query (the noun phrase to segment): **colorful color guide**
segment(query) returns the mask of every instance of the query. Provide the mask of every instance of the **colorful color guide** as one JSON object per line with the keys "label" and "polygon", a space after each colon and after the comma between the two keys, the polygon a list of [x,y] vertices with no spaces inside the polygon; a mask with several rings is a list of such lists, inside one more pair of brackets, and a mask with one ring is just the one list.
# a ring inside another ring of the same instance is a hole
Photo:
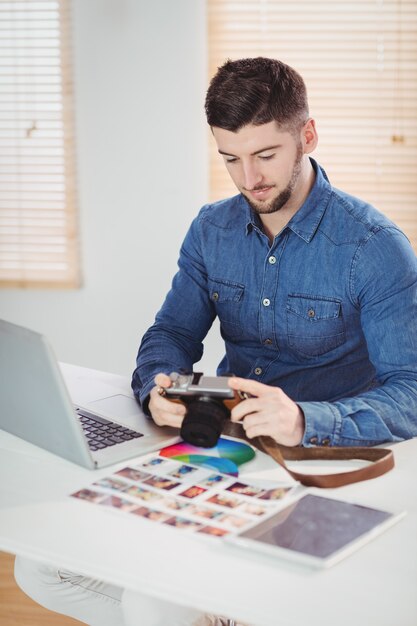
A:
{"label": "colorful color guide", "polygon": [[238,476],[238,466],[253,459],[255,455],[255,451],[248,444],[238,441],[222,438],[220,438],[216,446],[212,448],[203,448],[195,446],[185,442],[181,442],[161,449],[159,453],[162,456],[212,469],[218,472],[229,474],[234,476]]}

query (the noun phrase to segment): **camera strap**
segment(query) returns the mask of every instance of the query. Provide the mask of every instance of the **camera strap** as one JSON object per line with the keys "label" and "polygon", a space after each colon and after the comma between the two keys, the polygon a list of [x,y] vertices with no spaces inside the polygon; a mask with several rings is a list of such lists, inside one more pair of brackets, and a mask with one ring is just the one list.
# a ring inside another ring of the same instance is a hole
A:
{"label": "camera strap", "polygon": [[[346,447],[323,447],[305,448],[300,446],[292,447],[281,446],[268,436],[259,436],[255,445],[268,454],[296,480],[307,486],[313,486],[323,488],[333,488],[374,478],[384,474],[394,467],[394,456],[392,450],[384,448]],[[325,474],[308,474],[295,471],[287,467],[285,460],[293,461],[318,460],[322,461],[349,460],[364,460],[369,462],[366,466],[344,472]]]}
{"label": "camera strap", "polygon": [[[239,425],[229,422],[224,432],[228,435],[242,439],[270,456],[296,480],[306,486],[312,486],[322,488],[334,488],[349,484],[366,480],[380,476],[394,468],[394,456],[392,450],[385,448],[351,447],[332,447],[320,446],[308,448],[299,446],[291,447],[283,446],[270,437],[266,436],[260,436],[250,440],[246,438],[243,428]],[[286,461],[312,461],[336,461],[359,460],[369,461],[367,465],[350,471],[326,474],[320,474],[304,473],[291,469],[287,466]]]}

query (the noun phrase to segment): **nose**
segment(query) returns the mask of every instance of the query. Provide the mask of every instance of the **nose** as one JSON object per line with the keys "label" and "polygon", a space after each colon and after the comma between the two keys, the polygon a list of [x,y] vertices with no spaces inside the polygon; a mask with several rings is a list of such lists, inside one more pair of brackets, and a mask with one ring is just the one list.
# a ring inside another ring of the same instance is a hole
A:
{"label": "nose", "polygon": [[258,169],[254,163],[248,162],[250,163],[243,164],[243,179],[244,177],[243,184],[245,189],[249,191],[253,189],[262,182],[262,173]]}

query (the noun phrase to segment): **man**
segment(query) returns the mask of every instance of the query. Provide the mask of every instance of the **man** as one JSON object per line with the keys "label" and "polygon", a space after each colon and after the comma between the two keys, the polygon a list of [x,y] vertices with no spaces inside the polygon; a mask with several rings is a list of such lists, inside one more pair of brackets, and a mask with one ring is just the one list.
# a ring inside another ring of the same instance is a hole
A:
{"label": "man", "polygon": [[[309,117],[305,83],[295,71],[277,60],[258,58],[224,63],[210,84],[206,101],[207,119],[226,166],[240,193],[236,197],[204,207],[192,224],[181,249],[178,272],[155,322],[142,339],[132,383],[133,389],[145,409],[159,425],[181,426],[186,408],[159,395],[158,387],[170,385],[169,372],[181,369],[191,370],[203,353],[202,343],[217,314],[225,344],[226,353],[217,373],[234,372],[228,384],[253,396],[234,407],[231,420],[241,422],[248,438],[265,434],[286,445],[370,445],[417,436],[417,337],[415,320],[417,312],[417,261],[407,239],[394,224],[364,202],[332,188],[323,170],[309,157],[318,143],[314,120]],[[16,577],[24,591],[46,606],[96,625],[186,626],[191,624],[216,623],[216,619],[199,616],[196,610],[153,600],[98,581],[17,558]]]}
{"label": "man", "polygon": [[217,314],[227,351],[217,373],[234,372],[229,385],[255,396],[238,404],[232,411],[232,421],[241,421],[247,436],[268,435],[284,445],[373,445],[417,436],[417,262],[406,236],[390,221],[365,202],[332,188],[323,170],[310,157],[318,142],[314,120],[309,117],[306,89],[302,78],[291,68],[276,60],[257,58],[224,63],[210,84],[206,100],[207,120],[231,178],[240,192],[238,196],[204,207],[191,226],[180,252],[179,269],[165,302],[142,341],[132,382],[134,392],[158,425],[180,426],[186,409],[160,396],[157,387],[171,384],[166,374],[181,369],[191,370],[202,354],[202,342]]}

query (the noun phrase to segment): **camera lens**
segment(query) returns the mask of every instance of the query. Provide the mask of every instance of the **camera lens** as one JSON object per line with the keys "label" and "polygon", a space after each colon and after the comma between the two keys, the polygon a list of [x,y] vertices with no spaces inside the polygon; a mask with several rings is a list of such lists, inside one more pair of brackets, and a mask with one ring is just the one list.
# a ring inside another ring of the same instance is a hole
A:
{"label": "camera lens", "polygon": [[209,448],[214,447],[217,443],[223,429],[223,426],[230,413],[223,403],[210,398],[200,397],[187,402],[187,412],[183,421],[180,433],[183,440],[195,446]]}

